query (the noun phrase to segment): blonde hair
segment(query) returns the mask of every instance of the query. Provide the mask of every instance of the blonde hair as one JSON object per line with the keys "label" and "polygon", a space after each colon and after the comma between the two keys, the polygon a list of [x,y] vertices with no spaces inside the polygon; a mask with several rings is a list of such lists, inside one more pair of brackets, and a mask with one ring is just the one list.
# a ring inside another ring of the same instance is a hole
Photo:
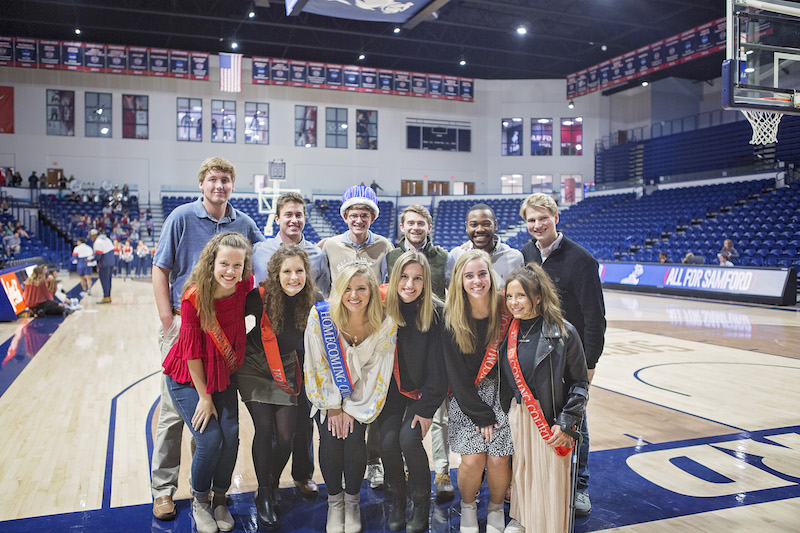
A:
{"label": "blonde hair", "polygon": [[550,215],[554,217],[558,215],[558,207],[553,198],[548,195],[541,193],[534,193],[527,197],[522,203],[520,207],[520,215],[524,220],[526,217],[526,212],[527,208],[534,208],[538,207],[547,210]]}
{"label": "blonde hair", "polygon": [[218,283],[214,277],[214,268],[217,255],[222,246],[245,251],[245,258],[242,273],[242,279],[247,279],[251,274],[251,259],[252,247],[250,242],[241,234],[233,232],[226,232],[214,236],[203,249],[194,267],[183,288],[184,294],[192,285],[196,286],[196,295],[197,313],[200,318],[202,331],[209,331],[215,321],[214,293]]}
{"label": "blonde hair", "polygon": [[378,283],[375,273],[366,264],[352,264],[343,268],[334,281],[329,299],[330,305],[330,315],[337,327],[341,329],[349,323],[349,312],[342,302],[343,295],[353,277],[359,275],[365,277],[370,293],[370,299],[367,305],[366,315],[369,329],[369,335],[379,330],[384,319],[385,314],[379,291]]}
{"label": "blonde hair", "polygon": [[402,254],[396,261],[393,267],[389,281],[387,293],[385,301],[386,313],[399,327],[407,326],[400,310],[400,299],[398,293],[398,287],[404,268],[410,264],[419,264],[423,271],[423,289],[418,298],[420,305],[417,315],[416,326],[421,332],[427,332],[430,328],[435,312],[434,300],[438,301],[431,289],[431,275],[429,263],[424,254],[414,251],[409,251]]}
{"label": "blonde hair", "polygon": [[235,183],[236,173],[234,165],[229,161],[220,157],[211,157],[204,160],[199,170],[198,175],[199,183],[202,184],[208,171],[215,170],[230,174],[231,181]]}
{"label": "blonde hair", "polygon": [[[513,281],[519,282],[529,300],[536,310],[538,316],[542,316],[545,323],[549,325],[556,325],[564,338],[567,334],[564,324],[559,296],[556,288],[546,271],[538,264],[531,262],[524,266],[514,269],[506,279],[506,287]],[[541,299],[538,305],[534,302],[537,296]]]}
{"label": "blonde hair", "polygon": [[[446,300],[444,313],[446,329],[450,332],[462,353],[467,354],[474,353],[476,349],[483,348],[494,338],[499,330],[501,319],[501,296],[493,269],[490,257],[484,250],[473,249],[467,251],[459,257],[454,266]],[[471,304],[463,285],[463,275],[466,265],[472,260],[482,260],[489,270],[491,285],[489,293],[490,305],[489,324],[485,346],[477,346],[476,323],[471,312]]]}
{"label": "blonde hair", "polygon": [[44,271],[46,267],[43,263],[34,267],[32,271],[31,276],[26,280],[26,284],[30,284],[32,286],[37,286],[41,284],[45,279],[45,275]]}

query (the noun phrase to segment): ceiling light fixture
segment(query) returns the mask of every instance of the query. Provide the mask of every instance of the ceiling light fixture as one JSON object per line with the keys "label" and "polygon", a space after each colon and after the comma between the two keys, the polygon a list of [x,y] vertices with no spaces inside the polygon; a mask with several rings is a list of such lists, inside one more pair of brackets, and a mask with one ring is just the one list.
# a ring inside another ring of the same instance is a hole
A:
{"label": "ceiling light fixture", "polygon": [[642,81],[641,84],[642,87],[647,87],[649,84],[649,82],[647,81]]}
{"label": "ceiling light fixture", "polygon": [[516,28],[516,33],[520,35],[525,35],[527,34],[527,30],[524,26],[520,26]]}
{"label": "ceiling light fixture", "polygon": [[604,44],[600,46],[601,51],[607,51],[608,49],[607,45]]}
{"label": "ceiling light fixture", "polygon": [[252,9],[251,9],[248,14],[248,17],[252,19],[253,18],[255,18],[256,14],[254,10]]}
{"label": "ceiling light fixture", "polygon": [[401,30],[400,27],[396,27],[393,29],[393,33],[395,34],[399,34]]}
{"label": "ceiling light fixture", "polygon": [[365,53],[364,55],[363,53],[358,56],[358,60],[361,61],[365,60],[366,58]]}
{"label": "ceiling light fixture", "polygon": [[575,106],[574,100],[572,99],[571,98],[568,104],[568,107],[569,109],[573,109]]}
{"label": "ceiling light fixture", "polygon": [[82,32],[80,28],[75,28],[74,32],[76,35],[80,35]]}
{"label": "ceiling light fixture", "polygon": [[467,63],[465,59],[462,58],[459,62],[459,65],[463,67],[464,65],[465,67]]}
{"label": "ceiling light fixture", "polygon": [[231,48],[235,50],[236,49],[238,48],[238,43],[234,40],[231,44]]}

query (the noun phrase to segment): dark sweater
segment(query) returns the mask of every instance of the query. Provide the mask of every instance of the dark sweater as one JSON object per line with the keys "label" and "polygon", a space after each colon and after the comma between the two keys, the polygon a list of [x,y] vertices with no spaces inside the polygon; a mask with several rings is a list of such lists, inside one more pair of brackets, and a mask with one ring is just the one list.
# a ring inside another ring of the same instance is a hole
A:
{"label": "dark sweater", "polygon": [[400,302],[401,313],[407,325],[398,329],[397,340],[399,375],[402,388],[407,391],[421,390],[421,398],[417,401],[409,403],[408,410],[424,418],[432,418],[446,396],[447,383],[441,345],[442,309],[437,309],[431,326],[427,332],[421,332],[416,325],[416,318],[419,306],[419,300],[408,304]]}
{"label": "dark sweater", "polygon": [[[496,423],[496,418],[491,406],[486,404],[480,397],[474,383],[480,369],[487,346],[487,340],[488,318],[475,321],[477,339],[475,352],[468,354],[463,354],[451,334],[443,327],[445,364],[450,391],[458,403],[459,408],[471,419],[476,426],[483,427],[492,425]],[[489,373],[487,377],[495,377],[497,373],[497,365]]]}
{"label": "dark sweater", "polygon": [[[421,253],[425,255],[429,263],[431,270],[431,278],[432,292],[440,299],[444,302],[445,296],[445,270],[448,254],[443,250],[436,248],[433,244],[429,235],[426,244]],[[397,243],[397,247],[386,255],[387,271],[390,277],[395,262],[405,251],[405,236]]]}
{"label": "dark sweater", "polygon": [[[294,320],[296,301],[293,297],[284,297],[285,306],[284,310],[285,316],[284,331],[277,335],[278,344],[286,375],[292,377],[291,383],[295,383],[293,378],[295,370],[295,351],[301,365],[304,352],[304,331],[299,330],[295,327]],[[261,321],[263,310],[263,303],[257,286],[247,295],[246,304],[246,315],[253,315],[256,319],[256,325],[247,335],[246,351],[250,353],[264,354],[264,350],[261,335]],[[272,377],[264,355],[262,369],[270,378]],[[302,367],[298,370],[302,372]]]}
{"label": "dark sweater", "polygon": [[559,246],[543,264],[540,251],[534,239],[530,241],[521,249],[526,264],[532,261],[542,265],[558,289],[564,318],[574,325],[582,341],[588,368],[594,369],[604,347],[604,336],[606,328],[605,309],[601,283],[599,278],[597,262],[586,249],[564,236]]}

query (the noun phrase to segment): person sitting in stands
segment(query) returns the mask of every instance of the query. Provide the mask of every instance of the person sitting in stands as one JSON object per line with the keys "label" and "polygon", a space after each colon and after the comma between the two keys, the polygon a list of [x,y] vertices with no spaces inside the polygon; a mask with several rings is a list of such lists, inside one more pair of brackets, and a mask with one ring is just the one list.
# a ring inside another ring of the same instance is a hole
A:
{"label": "person sitting in stands", "polygon": [[734,263],[730,261],[731,254],[726,251],[722,251],[716,255],[719,261],[720,266],[725,267],[733,267]]}
{"label": "person sitting in stands", "polygon": [[738,258],[739,256],[738,252],[734,247],[732,239],[725,239],[722,247],[719,254],[726,253],[729,258]]}
{"label": "person sitting in stands", "polygon": [[23,299],[27,307],[31,309],[38,317],[42,317],[46,315],[68,315],[71,311],[54,300],[53,294],[50,290],[46,279],[47,273],[47,268],[45,264],[35,266],[32,273],[26,281],[24,286]]}
{"label": "person sitting in stands", "polygon": [[682,261],[683,264],[705,264],[705,258],[700,255],[696,255],[691,252],[688,252]]}
{"label": "person sitting in stands", "polygon": [[3,238],[5,249],[6,254],[11,256],[12,258],[16,256],[21,250],[21,240],[18,232],[14,232],[13,234],[7,235]]}
{"label": "person sitting in stands", "polygon": [[668,257],[666,253],[664,252],[659,252],[658,256],[659,260],[659,263],[667,263],[668,261]]}

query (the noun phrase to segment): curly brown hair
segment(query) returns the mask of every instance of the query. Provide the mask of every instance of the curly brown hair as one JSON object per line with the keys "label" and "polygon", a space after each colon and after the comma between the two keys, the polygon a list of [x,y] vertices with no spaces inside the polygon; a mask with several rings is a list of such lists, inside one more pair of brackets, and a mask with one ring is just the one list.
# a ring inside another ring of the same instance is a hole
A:
{"label": "curly brown hair", "polygon": [[[283,244],[271,257],[268,263],[268,273],[267,278],[259,284],[264,287],[264,293],[262,299],[265,311],[270,320],[273,332],[277,335],[283,332],[285,328],[286,310],[289,299],[293,298],[296,303],[294,315],[294,324],[296,329],[300,331],[305,330],[310,311],[316,300],[317,291],[311,275],[310,261],[308,255],[298,244]],[[280,275],[284,261],[293,257],[298,257],[302,260],[306,275],[305,287],[295,296],[288,296],[283,290],[280,283]]]}

